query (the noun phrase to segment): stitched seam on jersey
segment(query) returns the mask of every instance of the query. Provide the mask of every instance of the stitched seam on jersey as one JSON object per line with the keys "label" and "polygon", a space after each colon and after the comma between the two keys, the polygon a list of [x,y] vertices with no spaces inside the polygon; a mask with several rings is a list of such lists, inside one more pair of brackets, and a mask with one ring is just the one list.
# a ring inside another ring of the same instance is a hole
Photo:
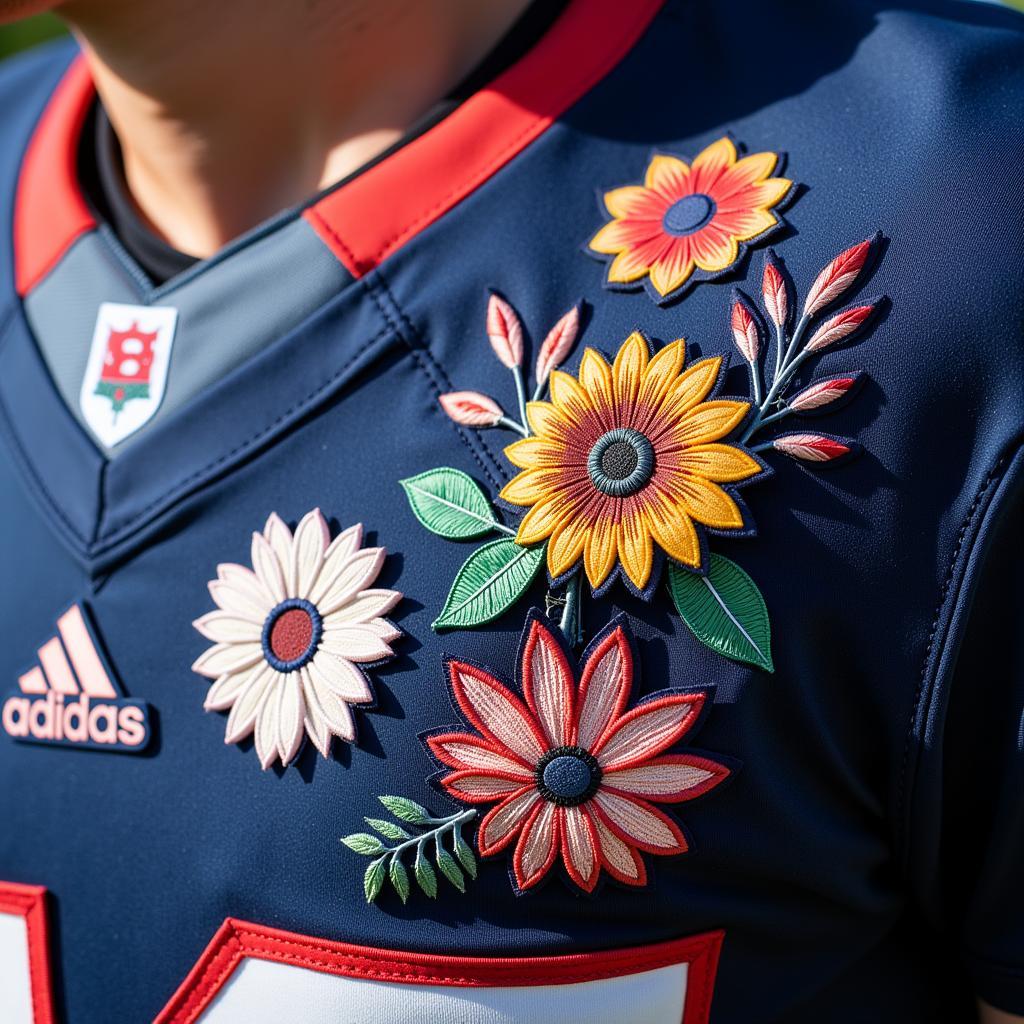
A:
{"label": "stitched seam on jersey", "polygon": [[103,460],[98,473],[97,513],[91,538],[89,542],[91,547],[99,541],[100,528],[106,508],[105,491],[109,465],[109,460]]}
{"label": "stitched seam on jersey", "polygon": [[[0,427],[7,438],[10,449],[27,480],[58,520],[81,547],[87,544],[86,539],[69,520],[43,480],[38,474],[16,432],[6,404],[0,391]],[[15,312],[13,306],[4,321],[0,322],[0,349],[9,345],[9,335]]]}
{"label": "stitched seam on jersey", "polygon": [[[701,997],[697,1016],[697,1020],[705,1020],[709,1018],[714,985],[705,983],[700,986],[699,993]],[[692,966],[699,966],[703,960],[713,959],[717,960],[717,955],[706,951],[692,962]],[[708,976],[703,969],[697,972],[699,978],[704,979]],[[689,983],[690,973],[688,969],[687,978]]]}
{"label": "stitched seam on jersey", "polygon": [[[375,979],[388,983],[440,984],[449,987],[490,987],[519,982],[524,958],[471,958],[470,963],[479,963],[478,969],[456,970],[465,963],[418,963],[416,953],[382,949],[381,955],[308,937],[267,932],[248,922],[227,918],[201,957],[202,971],[184,982],[157,1018],[173,1024],[192,1024],[221,989],[225,981],[245,958],[301,964],[334,976]],[[564,960],[583,961],[597,957],[602,966],[579,971],[574,963],[568,981],[574,983],[629,976],[655,969],[684,964],[696,969],[702,986],[693,992],[706,1016],[714,993],[706,978],[717,962],[724,933],[714,932],[666,944],[652,957],[649,946],[590,952],[569,956],[527,957],[536,972],[534,984],[564,983]]]}
{"label": "stitched seam on jersey", "polygon": [[30,988],[30,995],[34,1021],[42,1019],[41,1007],[37,1006],[37,1001],[36,997],[39,990],[40,981],[37,960],[33,953],[38,941],[35,924],[31,910],[28,910],[24,916],[24,920],[28,953],[28,960]]}
{"label": "stitched seam on jersey", "polygon": [[379,331],[368,340],[334,373],[311,392],[288,408],[271,422],[224,454],[182,480],[125,521],[115,521],[103,536],[103,544],[97,551],[106,550],[112,546],[141,519],[172,495],[181,492],[203,475],[217,468],[248,447],[254,446],[275,430],[281,422],[288,419],[305,406],[309,405],[324,391],[330,387],[366,354],[368,350],[382,338],[394,332],[393,324]]}
{"label": "stitched seam on jersey", "polygon": [[[346,952],[340,955],[346,962],[344,975],[377,977],[383,980],[392,980],[449,983],[453,981],[476,983],[478,975],[452,971],[438,972],[426,967],[417,970],[410,964],[399,964],[405,971],[382,970],[373,957]],[[337,951],[317,943],[301,944],[281,938],[249,934],[240,931],[235,934],[243,949],[265,954],[279,947],[297,949],[299,953],[275,953],[275,959],[285,959],[336,968]],[[625,958],[604,969],[572,974],[573,983],[626,976],[631,973],[627,968],[641,963],[646,971],[679,963],[678,954],[660,956],[649,961],[638,957]],[[304,949],[324,953],[324,958],[301,955]],[[367,968],[349,967],[349,963],[366,963]],[[515,958],[509,958],[510,969],[516,968]]]}
{"label": "stitched seam on jersey", "polygon": [[[411,337],[406,337],[377,294],[377,286],[368,281],[366,286],[379,310],[400,338],[405,342],[417,365],[427,378],[436,399],[440,399],[442,391],[437,378],[447,390],[451,390],[453,386],[442,365],[433,357],[425,340],[398,302],[379,269],[376,274],[380,289],[384,291]],[[460,426],[449,420],[451,425],[492,485],[499,489],[503,486],[497,458],[483,439],[478,437],[477,442],[491,461],[489,467],[477,450],[471,437]],[[419,339],[420,345],[413,344],[413,338]]]}
{"label": "stitched seam on jersey", "polygon": [[910,755],[914,745],[915,727],[921,707],[934,688],[928,686],[928,678],[943,612],[952,587],[957,578],[958,565],[967,535],[976,516],[996,480],[1001,478],[1002,468],[1016,450],[1001,456],[987,473],[978,489],[958,532],[957,538],[932,622],[919,679],[916,689],[904,745],[897,792],[897,821],[899,829],[899,847],[902,854],[906,852],[908,841],[905,816],[909,809],[907,786]]}
{"label": "stitched seam on jersey", "polygon": [[99,226],[94,232],[106,249],[106,254],[111,257],[117,269],[126,274],[138,290],[138,299],[141,303],[150,304],[155,286],[152,281],[130,255],[110,227],[104,223]]}
{"label": "stitched seam on jersey", "polygon": [[[173,1015],[172,1020],[193,1021],[195,1011],[201,1008],[203,1000],[208,992],[216,992],[228,976],[232,973],[243,958],[243,948],[238,932],[234,929],[226,936],[221,945],[196,981],[188,996],[177,1012]],[[208,975],[219,968],[217,975],[207,982]],[[226,954],[226,964],[220,965]]]}

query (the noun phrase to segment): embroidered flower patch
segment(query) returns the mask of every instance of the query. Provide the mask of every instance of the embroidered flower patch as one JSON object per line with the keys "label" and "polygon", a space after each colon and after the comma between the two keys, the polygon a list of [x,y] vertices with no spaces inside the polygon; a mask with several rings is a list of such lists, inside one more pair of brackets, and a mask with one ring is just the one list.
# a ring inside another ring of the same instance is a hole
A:
{"label": "embroidered flower patch", "polygon": [[381,547],[361,548],[362,526],[349,527],[331,542],[329,528],[318,508],[305,515],[293,534],[276,514],[271,514],[262,533],[252,534],[252,567],[222,563],[208,588],[218,608],[193,622],[196,629],[214,644],[191,666],[195,672],[214,680],[203,704],[208,711],[230,710],[224,742],[236,744],[254,732],[256,752],[264,770],[278,758],[284,766],[295,759],[306,735],[325,758],[329,756],[332,735],[353,743],[356,731],[350,705],[366,705],[374,701],[365,670],[394,657],[390,645],[402,632],[384,617],[403,596],[397,591],[371,588],[387,555]]}
{"label": "embroidered flower patch", "polygon": [[637,287],[646,282],[658,302],[671,301],[697,282],[716,278],[737,267],[745,249],[763,240],[783,223],[777,209],[793,191],[793,181],[773,176],[783,162],[776,153],[762,152],[739,158],[734,142],[725,136],[705,148],[690,164],[674,155],[658,154],[650,160],[643,184],[615,188],[604,194],[603,202],[612,219],[589,241],[589,251],[603,259],[612,258],[605,277],[610,287]]}
{"label": "embroidered flower patch", "polygon": [[565,643],[536,611],[529,616],[520,647],[519,694],[485,668],[454,658],[446,662],[453,697],[471,730],[442,732],[426,738],[431,751],[449,770],[438,782],[450,796],[468,805],[494,804],[478,825],[477,846],[482,858],[512,850],[511,873],[517,892],[536,887],[559,862],[573,885],[592,893],[603,872],[625,885],[644,886],[648,878],[643,853],[662,856],[685,853],[690,845],[679,823],[657,805],[691,800],[711,790],[731,774],[727,765],[698,753],[665,753],[693,730],[707,701],[706,692],[662,691],[631,705],[636,659],[625,618],[620,616],[597,637],[584,654],[579,681]]}
{"label": "embroidered flower patch", "polygon": [[444,466],[401,481],[414,514],[434,534],[456,540],[503,534],[473,552],[457,574],[434,629],[469,628],[495,619],[525,595],[543,565],[548,566],[548,610],[561,607],[561,630],[574,646],[580,642],[581,579],[600,595],[619,577],[641,599],[652,599],[665,561],[669,593],[681,618],[697,639],[724,656],[773,672],[769,616],[764,599],[750,575],[729,559],[708,549],[708,536],[740,537],[754,532],[736,489],[760,477],[765,453],[780,453],[811,467],[835,466],[858,450],[853,440],[804,429],[775,435],[776,425],[789,416],[810,417],[838,409],[853,393],[862,376],[856,370],[806,379],[806,367],[822,352],[865,336],[883,300],[873,300],[830,312],[861,281],[878,248],[878,236],[844,250],[819,272],[797,314],[791,279],[777,256],[769,250],[761,278],[761,308],[737,290],[727,322],[749,372],[750,400],[719,398],[714,393],[726,360],[716,355],[685,366],[684,340],[672,341],[653,354],[639,331],[627,337],[611,364],[593,348],[586,349],[575,377],[556,368],[570,355],[579,331],[579,310],[569,310],[547,334],[537,356],[533,400],[528,402],[524,371],[526,331],[509,302],[493,294],[488,305],[487,332],[494,353],[513,375],[518,412],[509,414],[493,397],[469,390],[440,396],[442,408],[457,423],[477,429],[502,428],[522,437],[504,450],[519,472],[500,492],[506,506],[527,510],[517,526],[506,525],[494,504],[469,476]]}
{"label": "embroidered flower patch", "polygon": [[611,367],[595,349],[585,350],[577,379],[557,369],[550,375],[551,400],[531,403],[525,412],[533,435],[504,449],[509,461],[522,470],[499,494],[505,501],[528,508],[515,537],[521,546],[547,541],[547,564],[552,580],[561,581],[582,562],[590,586],[600,594],[613,579],[613,569],[620,566],[630,589],[642,596],[657,582],[656,551],[699,571],[706,563],[706,529],[724,532],[746,532],[745,515],[733,487],[762,473],[763,465],[739,445],[724,441],[750,413],[750,403],[710,397],[723,369],[721,357],[704,359],[685,369],[685,342],[673,341],[650,359],[648,342],[637,331],[624,341]]}

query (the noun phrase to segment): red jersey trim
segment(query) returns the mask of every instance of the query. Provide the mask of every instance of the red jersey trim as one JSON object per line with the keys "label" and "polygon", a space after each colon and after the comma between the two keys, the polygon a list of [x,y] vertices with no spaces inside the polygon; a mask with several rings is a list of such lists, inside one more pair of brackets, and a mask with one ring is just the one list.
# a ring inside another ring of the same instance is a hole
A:
{"label": "red jersey trim", "polygon": [[636,43],[662,5],[663,0],[573,0],[545,35],[515,64],[434,127],[368,171],[307,209],[303,215],[328,247],[355,277],[364,275],[473,192],[540,135],[563,113],[612,70]]}
{"label": "red jersey trim", "polygon": [[[334,255],[356,278],[365,274],[474,191],[539,136],[563,113],[614,68],[636,43],[665,0],[572,0],[540,41],[492,83],[468,99],[440,123],[346,185],[331,192],[305,210],[303,216]],[[14,213],[15,285],[23,298],[52,270],[76,239],[97,225],[78,185],[76,161],[79,136],[95,94],[86,61],[81,56],[73,62],[55,90],[28,145],[19,178]]]}
{"label": "red jersey trim", "polygon": [[57,86],[38,124],[26,150],[16,192],[13,231],[15,262],[15,284],[18,294],[24,297],[49,273],[79,236],[95,227],[95,220],[81,193],[77,179],[77,143],[94,95],[94,89],[86,61],[80,56],[72,64]]}
{"label": "red jersey trim", "polygon": [[0,913],[23,917],[26,923],[33,1018],[34,1024],[55,1024],[56,1020],[53,1003],[48,927],[46,911],[46,891],[45,887],[4,882],[0,882]]}
{"label": "red jersey trim", "polygon": [[388,950],[317,939],[229,918],[225,921],[173,997],[156,1018],[153,1024],[190,1024],[198,1020],[245,957],[281,962],[329,974],[395,983],[463,987],[535,986],[577,983],[624,976],[679,964],[688,964],[687,995],[682,1024],[707,1024],[724,931],[716,931],[648,946],[559,956],[511,958],[446,956]]}

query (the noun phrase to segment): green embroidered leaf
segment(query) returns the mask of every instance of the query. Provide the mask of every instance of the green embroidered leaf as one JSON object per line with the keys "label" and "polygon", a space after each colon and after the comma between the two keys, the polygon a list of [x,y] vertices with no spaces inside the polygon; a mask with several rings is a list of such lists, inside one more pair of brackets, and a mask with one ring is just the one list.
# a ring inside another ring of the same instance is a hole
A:
{"label": "green embroidered leaf", "polygon": [[385,848],[377,837],[367,833],[356,833],[342,838],[341,842],[358,854],[373,855],[383,852]]}
{"label": "green embroidered leaf", "polygon": [[769,618],[762,595],[748,574],[732,561],[720,555],[712,554],[707,576],[701,576],[672,565],[669,570],[669,590],[680,616],[696,637],[712,649],[730,658],[755,665],[769,672],[773,672]]}
{"label": "green embroidered leaf", "polygon": [[471,848],[465,841],[460,830],[457,829],[454,834],[454,851],[459,861],[466,872],[470,877],[475,880],[477,876],[477,866],[476,859]]}
{"label": "green embroidered leaf", "polygon": [[366,817],[364,821],[371,827],[387,838],[394,840],[402,840],[410,838],[409,833],[396,824],[385,820]]}
{"label": "green embroidered leaf", "polygon": [[364,890],[367,902],[372,903],[380,892],[385,878],[385,858],[381,857],[369,863],[364,876]]}
{"label": "green embroidered leaf", "polygon": [[435,872],[423,854],[422,845],[418,849],[414,867],[415,878],[421,889],[426,895],[432,898],[437,898],[437,880]]}
{"label": "green embroidered leaf", "polygon": [[396,817],[408,823],[416,825],[430,825],[433,820],[425,809],[417,803],[407,798],[389,795],[378,796],[378,800]]}
{"label": "green embroidered leaf", "polygon": [[443,875],[461,892],[465,893],[465,882],[463,874],[452,855],[438,843],[436,849],[436,858],[437,864]]}
{"label": "green embroidered leaf", "polygon": [[466,539],[480,536],[492,531],[496,524],[494,513],[486,496],[474,481],[466,474],[453,468],[441,467],[401,481],[413,512],[422,525],[435,534],[450,539]]}
{"label": "green embroidered leaf", "polygon": [[459,570],[441,613],[432,626],[436,630],[476,626],[490,621],[497,617],[514,603],[528,587],[544,560],[544,547],[527,548],[507,539],[499,539],[486,544],[473,553]]}
{"label": "green embroidered leaf", "polygon": [[407,901],[410,891],[410,882],[406,868],[396,855],[391,861],[389,872],[391,884],[399,896],[403,904]]}

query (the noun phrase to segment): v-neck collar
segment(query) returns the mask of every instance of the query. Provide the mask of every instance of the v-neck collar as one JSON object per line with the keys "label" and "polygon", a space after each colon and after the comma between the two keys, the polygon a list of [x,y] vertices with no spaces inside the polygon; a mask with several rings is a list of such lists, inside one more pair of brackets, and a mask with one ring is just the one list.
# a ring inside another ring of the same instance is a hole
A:
{"label": "v-neck collar", "polygon": [[[301,213],[332,252],[356,278],[364,275],[458,204],[537,138],[569,107],[601,80],[633,46],[665,1],[573,0],[537,43],[484,88],[469,97],[439,123],[349,182],[316,198]],[[84,58],[75,59],[53,94],[28,147],[18,185],[14,227],[17,293],[24,296],[53,266],[81,234],[97,226],[77,181],[77,142],[94,97],[94,88]]]}
{"label": "v-neck collar", "polygon": [[[0,313],[0,429],[32,492],[74,555],[98,573],[150,534],[175,507],[264,448],[399,340],[397,322],[376,290],[375,268],[487,181],[596,84],[631,50],[664,1],[572,0],[553,26],[523,57],[431,129],[354,180],[251,234],[258,238],[301,216],[354,280],[304,322],[265,347],[110,460],[102,457],[59,396],[34,340],[22,304],[12,297],[5,317]],[[22,162],[2,169],[16,198],[12,239],[6,257],[17,296],[24,298],[55,268],[75,242],[98,228],[75,178],[77,141],[95,91],[81,56],[73,58],[32,129]],[[200,276],[249,243],[245,239],[181,276]]]}

